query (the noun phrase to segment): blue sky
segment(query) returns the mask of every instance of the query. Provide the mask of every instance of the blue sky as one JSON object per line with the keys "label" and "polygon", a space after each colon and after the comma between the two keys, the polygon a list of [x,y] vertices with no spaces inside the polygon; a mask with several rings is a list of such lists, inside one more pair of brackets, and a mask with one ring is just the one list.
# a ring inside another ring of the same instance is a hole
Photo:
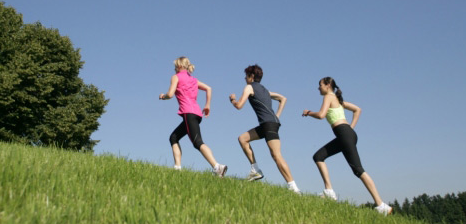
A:
{"label": "blue sky", "polygon": [[[257,63],[264,69],[263,84],[270,90],[284,95],[289,99],[281,118],[282,152],[299,187],[307,193],[320,193],[324,187],[318,171],[311,158],[315,151],[335,137],[326,121],[300,117],[304,109],[319,110],[322,99],[317,90],[319,78],[333,76],[343,91],[344,99],[363,108],[356,130],[359,137],[358,148],[363,165],[374,180],[384,201],[405,200],[425,193],[432,195],[466,191],[466,147],[464,141],[466,118],[465,114],[466,78],[466,1],[196,1],[120,1],[6,0],[4,5],[14,7],[22,15],[25,23],[41,22],[45,27],[58,29],[62,35],[69,37],[85,62],[80,77],[104,91],[110,102],[100,120],[100,129],[91,137],[101,141],[95,149],[98,154],[105,152],[167,166],[173,166],[172,151],[167,137],[182,120],[176,113],[178,108],[176,100],[158,101],[158,95],[168,90],[170,77],[174,74],[173,60],[180,56],[188,56],[197,69],[193,75],[213,88],[211,116],[202,122],[201,128],[204,141],[211,147],[217,160],[230,166],[227,175],[244,177],[248,174],[250,166],[236,140],[240,134],[259,124],[249,104],[239,111],[230,106],[228,95],[232,93],[240,94],[245,84],[243,69],[249,65]],[[328,159],[327,163],[334,188],[341,199],[361,204],[372,200],[360,180],[355,177],[341,154]],[[281,185],[285,183],[274,163],[263,140],[251,143],[268,182]],[[186,137],[180,142],[183,150],[182,164],[195,170],[207,170],[209,166]],[[205,94],[200,91],[199,103],[204,106]]]}

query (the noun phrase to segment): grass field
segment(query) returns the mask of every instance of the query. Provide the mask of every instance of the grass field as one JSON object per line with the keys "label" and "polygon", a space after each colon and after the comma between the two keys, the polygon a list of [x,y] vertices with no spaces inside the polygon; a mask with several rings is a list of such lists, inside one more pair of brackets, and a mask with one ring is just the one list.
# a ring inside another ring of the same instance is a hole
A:
{"label": "grass field", "polygon": [[299,196],[282,187],[260,182],[251,183],[234,177],[220,178],[213,176],[210,172],[178,171],[165,167],[108,155],[97,156],[51,148],[34,147],[0,142],[0,223],[217,223],[399,223],[423,223],[397,215],[385,217],[370,209],[365,209],[343,202],[338,203],[312,195]]}

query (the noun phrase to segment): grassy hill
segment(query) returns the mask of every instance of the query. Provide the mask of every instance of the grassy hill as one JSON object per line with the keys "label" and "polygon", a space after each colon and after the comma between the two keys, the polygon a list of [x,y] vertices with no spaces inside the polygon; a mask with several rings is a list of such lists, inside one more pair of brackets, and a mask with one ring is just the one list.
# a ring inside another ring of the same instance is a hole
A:
{"label": "grassy hill", "polygon": [[66,151],[58,149],[34,147],[0,142],[0,223],[333,223],[421,223],[421,222],[396,215],[385,217],[370,209],[363,209],[347,203],[339,203],[312,195],[299,196],[282,187],[260,182],[251,183],[241,179],[228,177],[223,179],[213,176],[210,172],[178,171],[169,168],[108,155],[100,156]]}

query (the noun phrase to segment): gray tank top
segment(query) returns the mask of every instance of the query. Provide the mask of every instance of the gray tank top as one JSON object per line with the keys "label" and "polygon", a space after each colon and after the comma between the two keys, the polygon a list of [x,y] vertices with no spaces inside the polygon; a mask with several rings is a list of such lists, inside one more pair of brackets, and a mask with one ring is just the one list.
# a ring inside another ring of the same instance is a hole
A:
{"label": "gray tank top", "polygon": [[257,116],[260,124],[267,122],[269,122],[280,123],[278,118],[272,108],[272,100],[269,92],[264,86],[259,83],[255,82],[251,83],[252,89],[253,87],[254,95],[253,96],[249,96],[249,101]]}

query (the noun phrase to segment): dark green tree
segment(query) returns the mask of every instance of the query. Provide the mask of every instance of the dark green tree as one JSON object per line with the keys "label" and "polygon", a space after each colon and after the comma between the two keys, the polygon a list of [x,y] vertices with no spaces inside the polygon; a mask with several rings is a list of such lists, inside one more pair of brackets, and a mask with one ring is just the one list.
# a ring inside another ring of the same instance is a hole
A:
{"label": "dark green tree", "polygon": [[460,192],[462,193],[458,193],[458,202],[461,206],[463,213],[463,215],[466,219],[466,192]]}
{"label": "dark green tree", "polygon": [[401,206],[400,206],[399,202],[395,199],[394,203],[392,205],[391,203],[389,204],[393,209],[394,214],[402,214]]}
{"label": "dark green tree", "polygon": [[104,92],[98,90],[94,85],[86,85],[78,75],[83,63],[78,49],[74,49],[69,38],[60,35],[58,30],[46,28],[38,22],[34,24],[23,24],[21,15],[10,7],[5,7],[3,2],[0,2],[0,123],[0,140],[30,142],[36,144],[56,144],[61,147],[72,149],[92,149],[97,141],[91,140],[90,135],[99,127],[98,118],[105,112],[104,108],[108,101],[104,96]]}
{"label": "dark green tree", "polygon": [[454,193],[450,194],[446,194],[444,198],[445,203],[444,214],[444,221],[447,223],[462,223],[466,222],[466,220],[464,216],[462,208],[458,200],[458,199]]}
{"label": "dark green tree", "polygon": [[414,196],[413,201],[410,207],[410,214],[420,220],[423,220],[430,223],[432,222],[432,214],[430,209],[429,208],[431,203],[430,202],[430,197],[426,195],[428,194],[424,194],[416,198]]}
{"label": "dark green tree", "polygon": [[407,215],[411,214],[410,213],[410,204],[407,198],[406,197],[403,203],[401,208],[402,212],[402,214]]}
{"label": "dark green tree", "polygon": [[431,197],[431,202],[432,204],[431,209],[436,212],[433,212],[432,221],[432,223],[442,223],[442,221],[444,218],[445,213],[444,212],[445,205],[444,204],[444,200],[440,195],[436,195]]}

